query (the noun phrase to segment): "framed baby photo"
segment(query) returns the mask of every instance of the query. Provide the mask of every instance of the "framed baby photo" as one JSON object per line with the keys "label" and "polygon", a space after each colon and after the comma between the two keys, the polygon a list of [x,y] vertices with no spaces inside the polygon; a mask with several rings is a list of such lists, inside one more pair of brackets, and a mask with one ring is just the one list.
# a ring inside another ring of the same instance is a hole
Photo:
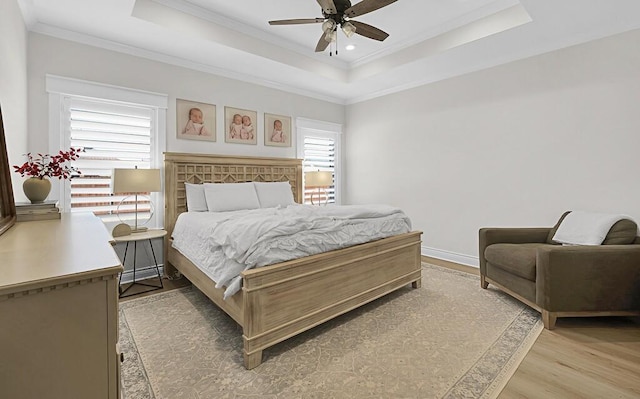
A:
{"label": "framed baby photo", "polygon": [[291,147],[291,117],[279,115],[265,113],[264,118],[264,141],[265,145],[270,146]]}
{"label": "framed baby photo", "polygon": [[225,107],[225,142],[230,143],[252,144],[257,145],[257,130],[256,126],[257,122],[257,112],[253,111],[229,107]]}
{"label": "framed baby photo", "polygon": [[216,106],[214,105],[180,99],[176,99],[177,138],[182,139],[211,141],[216,142]]}

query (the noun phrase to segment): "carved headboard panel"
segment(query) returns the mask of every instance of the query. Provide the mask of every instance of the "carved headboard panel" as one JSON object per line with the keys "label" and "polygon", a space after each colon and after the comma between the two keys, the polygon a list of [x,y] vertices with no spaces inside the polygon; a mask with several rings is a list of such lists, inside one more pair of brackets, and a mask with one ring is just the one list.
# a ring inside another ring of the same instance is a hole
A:
{"label": "carved headboard panel", "polygon": [[186,211],[186,193],[184,183],[231,183],[255,181],[260,182],[271,182],[290,181],[295,201],[299,203],[302,199],[302,160],[287,158],[270,158],[227,156],[200,154],[174,153],[167,152],[164,154],[165,170],[165,216],[164,220],[165,228],[169,233],[166,237],[170,237],[177,218],[179,214]]}

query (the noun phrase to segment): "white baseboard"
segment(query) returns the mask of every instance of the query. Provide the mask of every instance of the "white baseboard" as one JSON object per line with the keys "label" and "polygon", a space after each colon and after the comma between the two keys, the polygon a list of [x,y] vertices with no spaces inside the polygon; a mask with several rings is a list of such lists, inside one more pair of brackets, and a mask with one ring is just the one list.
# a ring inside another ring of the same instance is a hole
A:
{"label": "white baseboard", "polygon": [[455,263],[478,268],[479,266],[479,261],[478,257],[471,256],[448,251],[439,249],[422,246],[421,249],[421,255],[439,259]]}
{"label": "white baseboard", "polygon": [[[156,270],[155,265],[151,265],[146,267],[136,267],[136,281],[140,281],[146,279],[157,277],[157,273]],[[122,275],[121,280],[121,284],[129,283],[133,282],[133,270],[125,270]],[[159,265],[160,275],[163,276],[163,265]]]}

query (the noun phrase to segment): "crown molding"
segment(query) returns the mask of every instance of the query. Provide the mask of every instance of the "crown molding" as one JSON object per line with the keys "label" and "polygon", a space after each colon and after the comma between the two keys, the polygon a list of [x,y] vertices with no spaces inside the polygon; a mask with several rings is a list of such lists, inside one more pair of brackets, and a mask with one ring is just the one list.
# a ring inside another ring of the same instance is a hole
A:
{"label": "crown molding", "polygon": [[37,20],[35,12],[35,8],[33,4],[33,0],[17,0],[17,2],[22,14],[24,22],[29,31],[37,22]]}
{"label": "crown molding", "polygon": [[397,52],[414,46],[425,41],[432,39],[438,36],[498,13],[515,6],[521,6],[520,0],[496,0],[496,1],[435,27],[435,28],[425,31],[411,39],[404,41],[392,46],[388,46],[380,50],[358,59],[349,63],[349,68],[354,69],[390,55]]}
{"label": "crown molding", "polygon": [[242,73],[227,69],[199,63],[159,52],[152,51],[129,45],[67,30],[38,22],[29,30],[32,32],[82,44],[143,58],[172,65],[178,66],[223,77],[241,81],[244,83],[250,83],[295,94],[342,105],[346,105],[346,99],[299,88],[293,86],[251,75]]}
{"label": "crown molding", "polygon": [[310,53],[309,48],[286,40],[265,30],[250,26],[245,23],[230,16],[214,13],[209,10],[193,4],[186,0],[148,0],[204,20],[237,32],[269,43],[297,53],[301,55],[346,71],[349,67],[349,63],[336,57],[328,57],[323,53]]}

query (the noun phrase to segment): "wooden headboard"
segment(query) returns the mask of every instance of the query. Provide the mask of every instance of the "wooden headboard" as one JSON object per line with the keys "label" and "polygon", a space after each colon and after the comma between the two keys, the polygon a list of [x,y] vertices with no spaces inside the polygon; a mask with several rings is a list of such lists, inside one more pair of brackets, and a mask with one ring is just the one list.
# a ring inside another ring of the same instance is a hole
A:
{"label": "wooden headboard", "polygon": [[302,199],[302,160],[286,158],[247,157],[164,152],[165,176],[165,209],[164,222],[165,228],[168,232],[167,237],[170,237],[177,218],[179,214],[186,211],[186,201],[185,182],[197,184],[204,183],[233,183],[254,181],[259,182],[273,182],[290,181],[295,201],[300,203]]}

